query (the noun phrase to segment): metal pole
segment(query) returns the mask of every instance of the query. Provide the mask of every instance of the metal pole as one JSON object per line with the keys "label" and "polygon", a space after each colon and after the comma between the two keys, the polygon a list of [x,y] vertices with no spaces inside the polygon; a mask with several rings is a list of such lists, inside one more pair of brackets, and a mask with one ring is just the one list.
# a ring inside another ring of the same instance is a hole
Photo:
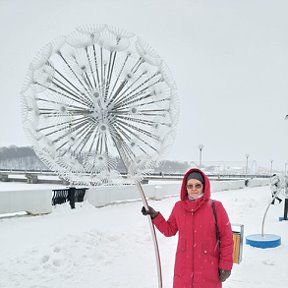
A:
{"label": "metal pole", "polygon": [[[152,236],[156,261],[157,270],[158,282],[158,287],[161,288],[163,287],[162,273],[160,256],[159,247],[158,243],[155,229],[151,219],[150,215],[146,215],[149,217],[147,217],[149,224]],[[125,157],[125,153],[123,151],[121,144],[119,144],[119,142],[114,140],[115,145],[121,159],[122,159],[123,163],[129,173],[128,169],[129,165],[128,166],[129,160]],[[148,210],[149,209],[147,200],[143,189],[141,184],[137,181],[135,179],[135,184],[140,194],[141,198],[141,199],[146,210]]]}
{"label": "metal pole", "polygon": [[249,154],[244,155],[246,156],[246,172],[245,173],[247,178],[248,172],[248,164]]}
{"label": "metal pole", "polygon": [[283,216],[284,220],[288,220],[287,218],[288,210],[288,177],[286,175],[286,164],[288,163],[285,163],[285,169],[284,184],[284,193],[285,197],[284,208],[284,214]]}
{"label": "metal pole", "polygon": [[[154,246],[154,250],[155,254],[157,268],[158,282],[158,287],[163,287],[162,274],[161,263],[160,256],[159,247],[156,234],[155,228],[152,222],[150,215],[147,215],[147,217],[149,224],[152,236]],[[142,185],[138,182],[137,181],[136,186],[139,192],[144,206],[147,211],[149,209],[148,204]]]}
{"label": "metal pole", "polygon": [[[271,205],[271,201],[267,207],[262,220],[262,224],[261,233],[262,237],[264,237],[264,226],[267,213]],[[273,202],[273,200],[276,196],[275,194],[272,200]]]}
{"label": "metal pole", "polygon": [[202,151],[204,147],[203,143],[202,145],[201,143],[198,148],[199,148],[200,153],[199,154],[199,166],[201,169],[202,165]]}
{"label": "metal pole", "polygon": [[284,220],[288,220],[287,218],[288,210],[288,198],[285,198],[284,207],[284,216],[283,214],[284,218],[283,216]]}
{"label": "metal pole", "polygon": [[272,175],[272,172],[273,160],[270,160],[271,165],[270,166],[270,175]]}
{"label": "metal pole", "polygon": [[275,199],[278,195],[280,193],[281,189],[279,189],[279,191],[273,195],[272,200],[267,207],[262,220],[262,227],[261,232],[263,238],[264,236],[264,225],[267,213],[271,205],[271,204]]}

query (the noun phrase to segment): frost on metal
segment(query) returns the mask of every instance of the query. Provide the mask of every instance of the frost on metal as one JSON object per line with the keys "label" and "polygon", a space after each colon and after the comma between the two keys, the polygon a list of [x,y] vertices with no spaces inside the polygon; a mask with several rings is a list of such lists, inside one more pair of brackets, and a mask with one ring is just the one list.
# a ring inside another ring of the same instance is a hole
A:
{"label": "frost on metal", "polygon": [[[121,183],[129,180],[138,181],[159,160],[172,143],[178,112],[176,86],[167,66],[157,53],[146,43],[131,33],[107,25],[80,27],[69,35],[58,38],[44,46],[31,63],[22,90],[22,111],[24,128],[33,145],[35,151],[43,162],[51,169],[57,172],[60,177],[74,184],[100,185]],[[127,173],[129,177],[123,178],[119,171]]]}

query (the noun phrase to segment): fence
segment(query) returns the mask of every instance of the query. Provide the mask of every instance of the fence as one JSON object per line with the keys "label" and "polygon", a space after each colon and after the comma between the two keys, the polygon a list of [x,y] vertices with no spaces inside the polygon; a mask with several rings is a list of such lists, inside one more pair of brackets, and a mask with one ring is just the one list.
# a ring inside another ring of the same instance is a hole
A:
{"label": "fence", "polygon": [[80,188],[70,187],[66,189],[53,189],[52,205],[55,206],[55,205],[64,203],[68,201],[70,201],[69,202],[71,209],[75,209],[75,203],[78,202],[83,202],[86,191],[89,188]]}

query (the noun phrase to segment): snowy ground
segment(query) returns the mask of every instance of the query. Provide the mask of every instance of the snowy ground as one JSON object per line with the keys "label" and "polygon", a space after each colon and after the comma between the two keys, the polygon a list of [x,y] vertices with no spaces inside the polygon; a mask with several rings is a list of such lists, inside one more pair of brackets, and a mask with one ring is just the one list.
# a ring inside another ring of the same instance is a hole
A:
{"label": "snowy ground", "polygon": [[[95,208],[87,203],[78,204],[75,210],[71,210],[68,204],[57,206],[50,215],[38,216],[27,216],[4,218],[0,219],[0,288],[111,288],[115,287],[136,288],[146,288],[157,287],[157,279],[152,241],[147,220],[140,212],[141,202],[128,203],[113,205],[102,208]],[[276,234],[282,237],[282,246],[272,249],[259,249],[244,245],[243,260],[240,265],[235,265],[230,279],[224,284],[224,288],[268,288],[272,287],[283,288],[287,286],[288,221],[278,222],[278,217],[283,215],[283,204],[271,206],[266,219],[265,233]],[[222,201],[228,212],[232,223],[240,223],[245,225],[245,235],[261,233],[261,221],[270,198],[269,186],[258,188],[253,188],[213,193],[212,197]],[[167,238],[158,233],[158,237],[163,268],[164,288],[172,288],[172,283],[174,259],[177,237]],[[178,198],[173,197],[158,201],[150,201],[149,203],[168,217],[174,203]]]}

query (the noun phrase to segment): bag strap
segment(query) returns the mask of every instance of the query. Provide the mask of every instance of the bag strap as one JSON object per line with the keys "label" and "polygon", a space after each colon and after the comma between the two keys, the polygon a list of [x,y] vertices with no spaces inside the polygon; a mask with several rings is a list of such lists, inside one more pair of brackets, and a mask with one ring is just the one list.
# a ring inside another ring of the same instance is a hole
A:
{"label": "bag strap", "polygon": [[220,252],[220,235],[218,227],[217,213],[216,212],[215,202],[213,199],[211,204],[215,220],[215,223],[216,237],[218,249],[219,254]]}

